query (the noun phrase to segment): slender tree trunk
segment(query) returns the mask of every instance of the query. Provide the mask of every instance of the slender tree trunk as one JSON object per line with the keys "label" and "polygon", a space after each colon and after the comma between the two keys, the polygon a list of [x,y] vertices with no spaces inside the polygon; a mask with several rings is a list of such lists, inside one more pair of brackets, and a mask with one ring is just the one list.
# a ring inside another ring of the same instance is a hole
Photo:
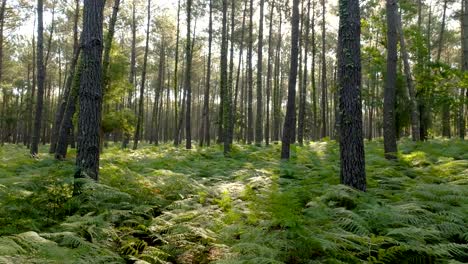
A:
{"label": "slender tree trunk", "polygon": [[192,53],[192,47],[191,32],[192,0],[187,0],[186,6],[187,18],[187,31],[186,48],[185,53],[186,51],[186,67],[184,84],[187,95],[186,102],[187,107],[186,112],[186,149],[192,149],[191,140],[192,140],[191,135],[191,87]]}
{"label": "slender tree trunk", "polygon": [[326,5],[325,0],[321,0],[322,2],[322,51],[321,55],[322,69],[321,79],[322,91],[321,102],[322,114],[321,137],[323,138],[327,136],[327,113],[328,115],[327,108],[328,99],[327,96],[327,79],[326,56],[325,52],[326,46],[326,24],[325,20],[326,10]]}
{"label": "slender tree trunk", "polygon": [[[468,72],[468,0],[463,0],[462,3],[462,41],[462,69],[464,72]],[[466,99],[468,96],[468,88],[465,95],[462,89],[460,93],[461,103],[460,110],[459,127],[460,125],[459,133],[459,137],[464,140],[466,132],[466,122],[465,109]]]}
{"label": "slender tree trunk", "polygon": [[74,177],[88,177],[97,181],[99,169],[100,123],[102,100],[102,64],[103,36],[103,19],[104,1],[84,0],[83,25],[83,32],[82,47],[83,51],[82,62],[83,70],[81,78],[79,94],[80,102],[80,113],[78,123],[78,147],[76,160],[76,164],[78,169]]}
{"label": "slender tree trunk", "polygon": [[257,55],[258,53],[257,62],[257,106],[256,111],[257,109],[256,117],[255,142],[258,146],[262,143],[263,139],[263,100],[262,87],[263,65],[263,28],[264,6],[264,0],[260,0],[260,10],[259,25],[258,40],[258,44]]}
{"label": "slender tree trunk", "polygon": [[415,90],[412,77],[411,70],[409,62],[409,56],[407,51],[406,46],[402,24],[401,18],[399,15],[397,21],[398,25],[398,29],[400,42],[400,47],[403,59],[405,73],[408,91],[408,95],[411,106],[411,121],[412,137],[413,141],[420,141],[419,133],[420,129],[419,120],[419,113]]}
{"label": "slender tree trunk", "polygon": [[395,107],[396,103],[396,93],[397,61],[397,27],[398,11],[397,0],[387,0],[386,4],[387,20],[387,73],[385,81],[384,102],[384,147],[385,157],[388,159],[396,159],[397,146],[396,139]]}
{"label": "slender tree trunk", "polygon": [[228,5],[227,0],[222,0],[222,32],[221,55],[221,69],[220,84],[221,88],[224,92],[223,93],[224,98],[222,98],[223,120],[223,131],[224,147],[224,155],[229,155],[230,151],[229,130],[230,119],[229,121],[230,104],[228,86],[228,70],[227,59],[228,47],[227,24],[227,7]]}
{"label": "slender tree trunk", "polygon": [[282,101],[281,94],[281,82],[280,78],[281,72],[281,62],[280,58],[281,50],[281,42],[282,36],[281,32],[282,26],[282,13],[279,8],[279,28],[277,38],[276,49],[275,64],[275,68],[274,72],[275,80],[273,96],[274,97],[273,102],[273,119],[274,123],[273,130],[273,141],[279,141],[281,124],[281,105]]}
{"label": "slender tree trunk", "polygon": [[213,32],[212,25],[212,0],[210,0],[209,7],[209,27],[208,32],[209,36],[208,41],[208,53],[207,66],[205,86],[204,101],[202,117],[202,127],[201,132],[202,132],[200,140],[200,146],[204,145],[205,142],[208,147],[210,144],[210,123],[209,106],[210,96],[211,74],[211,59],[212,37]]}
{"label": "slender tree trunk", "polygon": [[149,47],[150,26],[151,20],[151,0],[148,0],[147,12],[146,40],[144,57],[142,73],[140,91],[139,108],[137,120],[137,124],[134,137],[134,141],[133,150],[137,149],[139,140],[141,133],[144,114],[144,96],[146,77],[146,73],[148,57]]}
{"label": "slender tree trunk", "polygon": [[177,101],[178,95],[178,70],[179,54],[180,22],[180,0],[178,0],[177,19],[176,41],[175,54],[174,75],[173,86],[174,84],[174,145],[177,146],[180,144],[179,139],[179,126],[178,99]]}
{"label": "slender tree trunk", "polygon": [[109,22],[108,31],[105,37],[103,59],[103,80],[102,78],[103,92],[105,95],[107,87],[109,84],[109,77],[108,75],[110,63],[110,54],[112,46],[112,44],[115,32],[115,27],[119,10],[120,4],[120,0],[114,0],[114,2],[112,14],[111,18]]}
{"label": "slender tree trunk", "polygon": [[[69,99],[72,82],[77,62],[78,62],[79,52],[78,27],[78,23],[80,11],[80,0],[75,0],[75,8],[73,32],[73,55],[72,59],[70,63],[70,71],[67,78],[64,89],[63,95],[59,104],[56,114],[54,123],[54,127],[52,132],[50,150],[49,148],[49,153],[55,153],[56,151],[59,134],[66,109],[68,99]],[[61,143],[67,144],[66,141]]]}
{"label": "slender tree trunk", "polygon": [[[3,81],[3,51],[4,35],[5,13],[6,4],[6,0],[2,0],[0,8],[0,83],[4,82]],[[5,108],[6,102],[6,89],[4,88],[2,89],[3,93],[3,97],[2,108],[0,123],[0,144],[2,145],[4,144],[4,140],[5,138],[3,134],[5,132],[6,128],[6,124],[4,124],[5,117],[6,113],[6,106]]]}
{"label": "slender tree trunk", "polygon": [[[239,85],[242,81],[241,94],[241,104],[240,119],[244,118],[243,117],[243,106],[242,108],[244,85],[244,81],[240,79],[241,70],[243,62],[243,55],[245,35],[245,27],[246,13],[248,0],[245,0],[244,3],[243,17],[242,21],[241,36],[239,56],[237,74],[236,80],[235,93],[233,105],[233,123],[231,126],[231,132],[233,135],[234,131],[234,124],[236,123],[237,115],[237,109],[238,97]],[[240,127],[241,132],[243,128],[243,122],[241,122]],[[244,79],[244,75],[243,78],[241,79]]]}
{"label": "slender tree trunk", "polygon": [[[127,103],[129,109],[132,109],[132,103],[133,91],[136,87],[135,83],[136,69],[136,13],[135,0],[133,0],[132,5],[132,17],[131,32],[132,36],[131,49],[131,56],[130,67],[129,82],[133,88],[129,90],[128,96]],[[124,138],[122,142],[122,147],[123,149],[127,148],[131,137],[130,133],[126,132],[124,136]]]}
{"label": "slender tree trunk", "polygon": [[40,136],[42,117],[44,91],[45,73],[44,61],[43,30],[44,30],[43,23],[43,0],[38,0],[37,3],[38,25],[37,34],[38,32],[37,41],[37,61],[36,63],[38,71],[37,78],[38,89],[37,90],[37,99],[33,133],[31,147],[30,151],[32,156],[36,157],[38,153],[38,148]]}
{"label": "slender tree trunk", "polygon": [[252,65],[253,47],[253,0],[250,0],[250,14],[249,27],[248,52],[247,56],[248,66],[248,76],[247,105],[247,144],[251,144],[254,139],[253,122],[253,105],[252,107],[253,101],[253,67]]}
{"label": "slender tree trunk", "polygon": [[76,55],[78,60],[75,67],[70,68],[69,80],[67,80],[67,86],[69,86],[69,94],[66,103],[64,114],[60,126],[55,153],[55,158],[59,160],[63,160],[66,158],[67,150],[69,144],[74,141],[73,115],[75,113],[79,90],[81,77],[83,69],[83,65],[81,59],[78,59],[80,54],[81,49],[78,45]]}
{"label": "slender tree trunk", "polygon": [[[235,29],[235,1],[231,0],[231,33],[230,53],[228,87],[228,106],[229,112],[226,120],[230,122],[226,124],[226,129],[228,129],[227,134],[226,132],[228,144],[232,145],[233,141],[233,137],[235,121],[234,116],[235,114],[232,101],[233,101],[233,90],[234,60],[234,49],[235,33],[234,35]],[[235,92],[237,97],[237,89]],[[240,68],[240,63],[239,66]]]}
{"label": "slender tree trunk", "polygon": [[298,127],[298,142],[302,147],[304,139],[305,119],[306,95],[307,87],[308,65],[309,40],[308,35],[309,37],[310,25],[310,18],[311,0],[308,0],[307,7],[307,16],[305,22],[305,33],[304,60],[304,65],[302,85],[300,88],[299,103]]}
{"label": "slender tree trunk", "polygon": [[296,112],[295,108],[296,86],[297,77],[298,57],[299,49],[298,45],[299,39],[299,0],[293,0],[292,14],[291,27],[291,53],[289,78],[288,89],[288,96],[286,113],[283,131],[282,144],[281,159],[289,159],[290,155],[290,145],[293,139],[295,134]]}
{"label": "slender tree trunk", "polygon": [[270,101],[272,85],[272,62],[274,54],[273,53],[273,45],[272,41],[273,31],[273,19],[275,4],[274,0],[270,2],[269,1],[270,9],[269,26],[268,49],[267,77],[266,90],[266,115],[265,122],[266,120],[265,129],[265,142],[268,147],[270,140]]}
{"label": "slender tree trunk", "polygon": [[340,17],[338,43],[338,76],[340,99],[339,97],[340,121],[340,156],[341,163],[340,183],[347,185],[362,191],[366,191],[366,180],[362,120],[361,91],[361,66],[360,43],[360,13],[358,0],[339,0],[339,11]]}
{"label": "slender tree trunk", "polygon": [[317,88],[315,76],[316,66],[316,54],[317,48],[316,50],[315,29],[315,7],[316,3],[314,0],[312,10],[312,23],[311,27],[312,31],[311,37],[312,43],[312,56],[311,82],[312,88],[311,92],[312,94],[311,98],[312,104],[312,139],[316,141],[319,137],[319,123],[318,119],[317,100],[318,102],[317,93]]}

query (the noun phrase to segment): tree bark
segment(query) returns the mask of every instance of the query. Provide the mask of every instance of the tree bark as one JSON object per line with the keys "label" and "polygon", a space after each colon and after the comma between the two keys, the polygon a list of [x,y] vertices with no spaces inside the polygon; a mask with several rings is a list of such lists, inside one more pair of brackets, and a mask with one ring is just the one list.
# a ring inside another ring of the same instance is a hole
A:
{"label": "tree bark", "polygon": [[362,191],[366,191],[366,179],[364,149],[362,125],[361,84],[361,63],[360,40],[361,29],[360,24],[359,0],[339,0],[339,13],[340,17],[338,39],[338,73],[339,105],[340,113],[339,117],[340,123],[340,158],[341,162],[340,181],[341,183],[352,187]]}
{"label": "tree bark", "polygon": [[295,108],[296,86],[297,77],[298,57],[299,49],[298,45],[299,37],[299,0],[293,0],[292,14],[291,27],[291,53],[289,77],[288,86],[288,96],[286,113],[284,125],[283,129],[282,144],[281,159],[286,159],[286,160],[290,158],[290,144],[291,144],[295,134],[296,112]]}
{"label": "tree bark", "polygon": [[100,129],[102,98],[102,64],[103,36],[103,12],[105,1],[101,0],[84,0],[82,48],[83,52],[82,56],[83,70],[81,78],[79,94],[80,104],[80,113],[78,123],[78,147],[76,160],[77,170],[75,177],[88,177],[98,181],[99,163]]}
{"label": "tree bark", "polygon": [[398,9],[397,0],[387,0],[386,4],[387,24],[387,73],[385,81],[384,102],[384,147],[385,157],[388,159],[396,159],[397,146],[396,139],[395,107],[396,103],[396,93],[397,61],[397,21],[398,17],[397,10]]}

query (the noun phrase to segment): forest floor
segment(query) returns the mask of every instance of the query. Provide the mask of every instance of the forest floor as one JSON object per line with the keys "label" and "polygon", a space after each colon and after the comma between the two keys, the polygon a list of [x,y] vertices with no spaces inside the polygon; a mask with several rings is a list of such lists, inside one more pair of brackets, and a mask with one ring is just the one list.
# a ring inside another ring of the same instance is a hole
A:
{"label": "forest floor", "polygon": [[[435,140],[417,144],[403,139],[399,145],[398,161],[385,161],[381,141],[366,142],[366,158],[368,182],[368,192],[362,193],[339,184],[339,152],[337,144],[332,141],[311,143],[303,147],[293,147],[291,162],[280,162],[280,144],[266,147],[235,145],[231,158],[224,158],[219,146],[188,151],[168,145],[154,146],[145,145],[138,150],[121,150],[111,145],[102,156],[99,183],[85,180],[79,182],[82,192],[73,196],[74,151],[65,162],[57,162],[49,154],[41,154],[38,160],[30,159],[26,147],[11,145],[0,146],[0,263],[281,263],[468,263],[468,141],[452,140]],[[40,151],[47,153],[46,145]]]}

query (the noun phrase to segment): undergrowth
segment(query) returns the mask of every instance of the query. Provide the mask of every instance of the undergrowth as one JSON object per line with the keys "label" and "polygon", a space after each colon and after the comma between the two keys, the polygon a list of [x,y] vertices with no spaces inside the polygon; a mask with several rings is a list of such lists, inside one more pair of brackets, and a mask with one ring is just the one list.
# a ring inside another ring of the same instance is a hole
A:
{"label": "undergrowth", "polygon": [[[368,193],[362,193],[339,184],[339,149],[334,141],[308,143],[305,147],[293,147],[293,159],[289,162],[279,162],[280,146],[275,144],[266,147],[234,145],[231,158],[224,158],[220,146],[188,151],[167,145],[145,146],[137,151],[123,150],[111,145],[102,156],[99,183],[84,180],[74,183],[74,153],[64,162],[54,161],[51,156],[42,153],[38,160],[30,159],[24,147],[9,145],[0,148],[0,263],[253,263],[468,263],[468,142],[456,140],[437,140],[421,143],[402,140],[397,162],[383,159],[382,141],[366,142],[366,158],[368,182]],[[81,194],[73,196],[73,184],[81,185]]]}

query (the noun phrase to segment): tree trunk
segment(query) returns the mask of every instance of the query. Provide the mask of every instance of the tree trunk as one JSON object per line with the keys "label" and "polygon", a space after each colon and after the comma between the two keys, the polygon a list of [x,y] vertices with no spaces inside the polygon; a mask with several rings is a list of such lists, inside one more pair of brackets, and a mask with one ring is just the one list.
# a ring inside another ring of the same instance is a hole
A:
{"label": "tree trunk", "polygon": [[322,55],[321,61],[322,63],[322,72],[321,76],[322,94],[321,99],[322,117],[321,124],[322,122],[321,129],[321,137],[323,138],[327,136],[327,107],[327,80],[326,57],[325,51],[326,47],[326,29],[325,25],[326,25],[325,19],[326,11],[326,7],[325,0],[322,0]]}
{"label": "tree trunk", "polygon": [[340,113],[339,117],[340,123],[340,157],[341,163],[340,183],[347,185],[362,191],[366,191],[366,179],[364,149],[362,125],[361,84],[361,66],[360,35],[361,31],[360,24],[359,0],[339,0],[339,17],[340,15],[338,42],[338,73],[339,105]]}
{"label": "tree trunk", "polygon": [[[135,0],[133,0],[132,5],[132,17],[131,32],[132,36],[131,49],[131,56],[130,67],[129,82],[131,85],[133,89],[130,89],[128,96],[128,100],[127,104],[130,109],[132,108],[132,104],[133,90],[137,87],[135,86],[136,66],[136,15]],[[122,142],[122,148],[124,149],[128,147],[128,144],[130,140],[130,134],[126,133]]]}
{"label": "tree trunk", "polygon": [[280,58],[281,50],[281,43],[282,37],[281,39],[282,19],[282,12],[278,7],[279,11],[279,27],[277,37],[274,74],[275,78],[273,97],[273,134],[272,141],[279,141],[281,124],[281,93],[280,88],[281,90],[281,82],[280,78],[281,72],[281,62]]}
{"label": "tree trunk", "polygon": [[397,21],[398,17],[397,10],[398,9],[397,0],[387,0],[386,4],[387,22],[387,73],[385,81],[384,102],[384,147],[385,157],[388,159],[396,159],[397,146],[396,139],[395,107],[396,103],[396,99],[397,57]]}
{"label": "tree trunk", "polygon": [[418,107],[415,90],[412,77],[411,70],[409,62],[409,56],[407,51],[406,46],[402,24],[401,18],[399,15],[397,21],[398,25],[398,29],[400,42],[400,47],[403,59],[404,65],[404,70],[406,78],[408,95],[411,106],[411,117],[412,141],[420,141],[419,133],[420,129],[419,120],[419,114]]}
{"label": "tree trunk", "polygon": [[247,105],[247,144],[251,144],[254,139],[253,122],[253,105],[252,107],[253,101],[253,67],[252,65],[253,47],[253,0],[250,0],[250,9],[249,32],[249,42],[247,58],[248,62],[248,76]]}
{"label": "tree trunk", "polygon": [[[0,83],[4,82],[3,81],[3,51],[4,35],[5,13],[6,4],[6,0],[2,0],[0,8]],[[2,108],[0,124],[0,142],[2,146],[4,144],[4,140],[5,138],[3,134],[5,132],[6,128],[5,124],[4,124],[6,108],[5,109],[6,99],[5,101],[6,95],[6,89],[4,88],[1,90],[3,91]]]}
{"label": "tree trunk", "polygon": [[174,71],[174,79],[173,83],[174,87],[174,145],[177,146],[179,145],[179,132],[178,99],[178,68],[179,54],[180,22],[180,0],[178,0],[177,19],[177,20],[176,43]]}
{"label": "tree trunk", "polygon": [[263,102],[262,87],[263,65],[263,28],[264,6],[264,0],[260,0],[260,6],[259,29],[258,35],[257,64],[257,95],[256,93],[257,101],[257,105],[256,109],[257,111],[256,115],[255,140],[255,144],[260,145],[263,141]]}
{"label": "tree trunk", "polygon": [[[462,0],[462,36],[462,70],[467,73],[468,69],[468,0]],[[459,124],[460,127],[459,132],[459,136],[461,139],[465,139],[466,129],[466,122],[465,109],[466,99],[468,96],[468,90],[466,90],[466,96],[462,89],[460,96],[461,100]]]}
{"label": "tree trunk", "polygon": [[268,55],[267,72],[266,95],[266,115],[265,122],[266,120],[265,129],[265,144],[268,146],[270,142],[270,102],[272,83],[272,60],[274,55],[273,52],[273,45],[272,41],[273,29],[273,19],[275,4],[274,0],[269,3],[271,10],[270,9],[269,26],[268,49]]}
{"label": "tree trunk", "polygon": [[208,32],[209,36],[208,41],[208,53],[207,66],[205,86],[204,101],[202,117],[202,127],[201,132],[202,132],[200,140],[200,146],[204,145],[205,142],[208,147],[210,144],[210,126],[209,103],[210,96],[211,74],[211,51],[213,34],[212,23],[212,0],[210,0],[209,5],[209,27]]}
{"label": "tree trunk", "polygon": [[151,0],[148,0],[147,12],[147,17],[146,40],[144,57],[142,73],[140,91],[139,108],[137,120],[137,124],[134,137],[134,142],[133,149],[136,150],[138,146],[138,142],[140,138],[141,133],[144,114],[144,94],[146,78],[146,73],[148,57],[149,47],[150,26],[151,20]]}
{"label": "tree trunk", "polygon": [[311,24],[312,32],[311,36],[312,42],[312,57],[311,82],[312,88],[311,92],[312,94],[311,98],[312,104],[312,139],[316,141],[319,137],[319,128],[317,104],[318,99],[317,96],[317,88],[315,76],[316,66],[316,54],[317,48],[316,50],[315,29],[315,6],[316,2],[314,0],[312,10],[312,26]]}
{"label": "tree trunk", "polygon": [[78,123],[78,148],[77,152],[76,163],[78,170],[74,177],[88,177],[98,181],[99,163],[100,129],[102,98],[102,64],[103,36],[103,17],[104,1],[86,0],[84,2],[82,46],[82,64],[83,70],[81,78],[79,94],[80,104],[80,111]]}
{"label": "tree trunk", "polygon": [[[81,59],[79,59],[74,68],[70,70],[69,81],[68,79],[66,84],[70,86],[70,91],[68,97],[66,101],[66,105],[63,117],[60,126],[55,153],[55,158],[59,160],[65,159],[67,152],[67,148],[70,143],[74,141],[73,116],[76,110],[77,98],[79,91],[80,83],[83,67]],[[79,58],[81,48],[79,46],[76,54]]]}
{"label": "tree trunk", "polygon": [[308,0],[307,7],[307,16],[305,22],[305,36],[304,55],[304,64],[303,77],[302,84],[300,88],[299,102],[298,125],[298,142],[302,147],[304,139],[305,119],[306,95],[307,87],[308,65],[309,37],[308,39],[310,28],[310,18],[311,0]]}
{"label": "tree trunk", "polygon": [[187,107],[186,112],[186,149],[191,149],[192,147],[191,142],[192,138],[191,137],[191,87],[192,53],[192,49],[191,30],[192,0],[187,0],[186,6],[187,18],[187,30],[186,51],[185,49],[186,55],[186,67],[184,84],[187,95],[186,102]]}
{"label": "tree trunk", "polygon": [[221,74],[220,79],[220,87],[224,92],[222,93],[224,97],[222,100],[223,126],[224,155],[229,155],[230,151],[229,130],[229,126],[230,122],[229,117],[229,112],[231,111],[229,102],[231,101],[229,99],[230,95],[228,89],[228,70],[227,59],[228,47],[227,24],[227,8],[228,4],[227,0],[222,0],[222,32],[221,55],[220,70]]}
{"label": "tree trunk", "polygon": [[[73,55],[72,59],[70,63],[70,71],[67,78],[64,89],[63,95],[59,104],[56,114],[51,139],[51,143],[49,153],[55,153],[56,151],[59,134],[64,116],[72,85],[73,78],[80,51],[78,39],[78,23],[80,11],[80,0],[75,0],[75,8],[73,32]],[[67,144],[66,140],[64,143]]]}
{"label": "tree trunk", "polygon": [[292,14],[291,27],[291,53],[290,66],[288,86],[288,96],[286,113],[284,125],[283,129],[282,144],[281,159],[289,159],[290,155],[290,144],[291,144],[295,134],[296,113],[295,108],[296,86],[299,46],[298,48],[299,34],[299,0],[293,0]]}
{"label": "tree trunk", "polygon": [[45,72],[44,61],[43,30],[44,30],[43,23],[43,0],[38,0],[37,3],[38,25],[37,34],[38,32],[37,41],[37,60],[36,64],[38,73],[37,74],[37,84],[38,86],[37,91],[36,114],[35,112],[34,126],[31,147],[30,152],[32,156],[36,157],[38,153],[38,146],[39,144],[42,118],[43,102],[44,92]]}

